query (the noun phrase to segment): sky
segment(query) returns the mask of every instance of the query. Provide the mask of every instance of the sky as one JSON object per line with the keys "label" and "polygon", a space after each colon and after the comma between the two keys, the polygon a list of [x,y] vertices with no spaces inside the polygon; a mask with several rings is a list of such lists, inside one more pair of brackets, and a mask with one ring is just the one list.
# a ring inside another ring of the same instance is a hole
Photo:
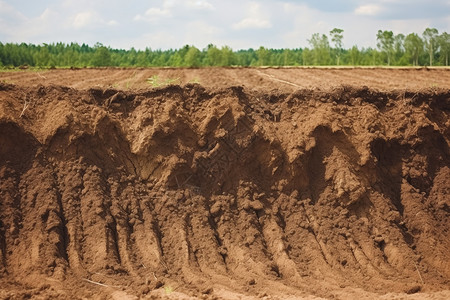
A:
{"label": "sky", "polygon": [[354,45],[361,47],[376,47],[376,34],[378,30],[391,30],[396,34],[422,33],[427,26],[437,28],[440,32],[450,32],[450,0],[281,0],[230,0],[226,1],[214,0],[61,0],[0,0],[0,42],[29,43],[38,44],[60,42],[68,43],[73,42],[86,43],[92,46],[97,42],[113,48],[128,49],[132,47],[139,49],[178,49],[185,45],[193,45],[201,49],[212,43],[219,47],[227,45],[234,50],[263,47],[272,48],[303,48],[309,46],[308,41],[314,33],[328,34],[334,27],[344,29],[344,48],[350,48]]}

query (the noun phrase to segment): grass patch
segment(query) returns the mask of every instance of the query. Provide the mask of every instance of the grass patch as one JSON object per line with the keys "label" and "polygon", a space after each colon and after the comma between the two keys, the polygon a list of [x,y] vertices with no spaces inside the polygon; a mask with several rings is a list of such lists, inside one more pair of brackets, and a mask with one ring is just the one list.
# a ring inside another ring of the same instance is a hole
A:
{"label": "grass patch", "polygon": [[164,290],[167,295],[171,295],[169,294],[173,293],[174,289],[170,286],[164,286]]}
{"label": "grass patch", "polygon": [[180,84],[180,78],[176,78],[172,79],[171,78],[163,80],[160,79],[158,75],[154,75],[148,78],[147,77],[147,82],[153,87],[160,87],[175,84]]}
{"label": "grass patch", "polygon": [[189,81],[189,83],[196,84],[200,84],[200,82],[199,78],[196,77],[194,78]]}

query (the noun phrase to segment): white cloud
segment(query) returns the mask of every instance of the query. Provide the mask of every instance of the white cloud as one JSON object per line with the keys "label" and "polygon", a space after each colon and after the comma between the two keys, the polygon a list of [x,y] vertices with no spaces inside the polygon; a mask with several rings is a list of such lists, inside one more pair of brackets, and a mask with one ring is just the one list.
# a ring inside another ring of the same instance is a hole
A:
{"label": "white cloud", "polygon": [[[174,32],[164,30],[162,31],[155,31],[150,33],[146,33],[132,38],[121,38],[116,46],[117,47],[125,49],[128,49],[132,46],[138,49],[145,49],[146,47],[150,47],[154,49],[165,49],[174,48],[174,45],[179,45],[179,40],[177,36],[172,33]],[[181,45],[180,45],[176,47],[181,47]]]}
{"label": "white cloud", "polygon": [[[47,43],[58,42],[76,42],[93,44],[98,41],[113,47],[129,48],[134,47],[143,49],[148,46],[157,49],[179,48],[186,44],[194,45],[200,49],[210,43],[218,45],[228,45],[235,49],[264,46],[274,48],[289,47],[287,48],[308,47],[308,41],[313,33],[327,34],[335,27],[344,29],[344,47],[350,47],[356,43],[359,47],[375,47],[377,29],[391,30],[395,33],[423,32],[425,27],[435,27],[441,32],[445,31],[450,32],[449,0],[350,0],[340,1],[294,0],[231,0],[227,1],[211,0],[135,0],[131,1],[115,0],[101,1],[83,0],[50,0],[36,1],[0,0],[0,41],[5,42]],[[132,20],[149,22],[152,26],[148,26]]]}
{"label": "white cloud", "polygon": [[97,12],[93,11],[86,11],[78,13],[72,18],[72,24],[73,28],[78,29],[95,26],[102,25],[104,25],[113,26],[118,24],[118,22],[114,20],[105,21]]}
{"label": "white cloud", "polygon": [[214,7],[209,1],[203,0],[191,0],[187,1],[187,6],[191,8],[207,10],[213,10],[214,8]]}
{"label": "white cloud", "polygon": [[176,0],[164,0],[161,7],[152,7],[150,8],[145,11],[144,15],[138,14],[134,17],[134,21],[144,21],[153,22],[157,21],[162,18],[167,17],[171,17],[173,8],[176,6],[177,2]]}
{"label": "white cloud", "polygon": [[329,25],[321,20],[328,20],[328,18],[324,17],[320,11],[316,9],[308,7],[307,5],[303,4],[295,5],[297,4],[286,3],[283,8],[285,19],[292,20],[292,25],[287,28],[281,35],[284,44],[288,47],[295,48],[307,45],[307,39],[310,39],[312,34],[318,32],[325,33],[329,31]]}
{"label": "white cloud", "polygon": [[409,20],[396,20],[392,21],[389,27],[389,30],[393,30],[394,34],[402,33],[407,34],[413,32],[417,33],[421,35],[425,28],[430,27],[430,25],[429,20],[425,19],[415,19],[413,23],[408,21]]}
{"label": "white cloud", "polygon": [[158,20],[163,17],[170,17],[172,16],[171,11],[167,9],[157,8],[149,8],[145,13],[143,17],[141,14],[136,15],[134,18],[135,21],[144,21],[153,22]]}
{"label": "white cloud", "polygon": [[273,27],[268,17],[261,9],[261,5],[256,2],[251,2],[249,8],[248,16],[237,23],[233,24],[233,28],[238,30],[243,29],[259,29],[269,28]]}
{"label": "white cloud", "polygon": [[146,16],[150,17],[154,17],[167,16],[171,14],[170,10],[167,8],[149,8],[145,13]]}
{"label": "white cloud", "polygon": [[143,17],[141,14],[136,15],[134,18],[135,21],[150,21],[148,22],[157,21],[159,18],[164,17],[170,17],[171,13],[169,9],[155,8],[149,8],[145,13]]}
{"label": "white cloud", "polygon": [[366,4],[368,5],[363,5],[356,8],[355,10],[355,14],[358,15],[374,16],[377,15],[383,10],[381,6],[374,4]]}
{"label": "white cloud", "polygon": [[60,15],[56,12],[48,8],[46,8],[42,14],[36,18],[33,18],[28,20],[29,32],[25,33],[31,36],[34,34],[41,34],[51,29],[54,25],[54,21],[60,18]]}
{"label": "white cloud", "polygon": [[28,22],[28,18],[19,11],[9,4],[4,1],[0,1],[0,41],[5,39],[3,37],[7,36],[10,39],[15,39],[17,35],[18,27],[21,27],[24,23]]}
{"label": "white cloud", "polygon": [[[2,1],[0,1],[0,39],[6,39],[7,41],[20,42],[28,42],[36,36],[40,36],[49,32],[54,28],[54,20],[59,18],[59,14],[51,9],[47,8],[38,16],[33,18],[29,18]],[[2,15],[6,12],[6,16]]]}
{"label": "white cloud", "polygon": [[1,19],[6,18],[17,19],[15,20],[25,21],[27,18],[21,13],[15,9],[15,8],[4,1],[0,1],[0,17]]}
{"label": "white cloud", "polygon": [[73,20],[73,27],[76,27],[74,28],[79,29],[87,26],[95,22],[96,17],[95,16],[93,12],[89,11],[85,12],[83,12],[76,14]]}
{"label": "white cloud", "polygon": [[115,20],[109,20],[111,21],[107,21],[105,24],[109,26],[115,26],[120,24]]}
{"label": "white cloud", "polygon": [[184,43],[182,44],[193,44],[199,47],[205,46],[211,43],[215,44],[217,42],[215,37],[220,34],[221,30],[214,26],[210,25],[203,21],[194,21],[187,24],[186,29]]}
{"label": "white cloud", "polygon": [[54,18],[58,16],[58,13],[55,12],[48,8],[46,8],[43,13],[39,16],[39,19],[43,21],[50,21]]}
{"label": "white cloud", "polygon": [[241,21],[237,23],[236,22],[233,26],[234,29],[260,29],[269,28],[272,26],[270,22],[266,20],[255,18],[246,18]]}

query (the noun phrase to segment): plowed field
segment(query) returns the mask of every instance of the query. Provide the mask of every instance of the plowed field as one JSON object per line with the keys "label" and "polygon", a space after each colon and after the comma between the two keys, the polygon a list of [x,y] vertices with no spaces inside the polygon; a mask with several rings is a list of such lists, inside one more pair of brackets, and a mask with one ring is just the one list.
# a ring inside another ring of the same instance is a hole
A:
{"label": "plowed field", "polygon": [[322,299],[450,299],[450,69],[296,69],[208,68],[202,69],[92,69],[0,72],[0,299],[75,299],[89,298],[112,299]]}

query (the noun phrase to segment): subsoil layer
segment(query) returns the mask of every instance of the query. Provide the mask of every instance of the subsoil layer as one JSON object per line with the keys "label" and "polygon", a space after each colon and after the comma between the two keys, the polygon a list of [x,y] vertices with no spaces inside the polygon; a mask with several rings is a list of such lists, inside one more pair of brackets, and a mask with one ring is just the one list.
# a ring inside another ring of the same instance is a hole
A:
{"label": "subsoil layer", "polygon": [[52,298],[155,299],[254,299],[450,299],[450,69],[213,69],[92,69],[0,72],[0,299]]}

